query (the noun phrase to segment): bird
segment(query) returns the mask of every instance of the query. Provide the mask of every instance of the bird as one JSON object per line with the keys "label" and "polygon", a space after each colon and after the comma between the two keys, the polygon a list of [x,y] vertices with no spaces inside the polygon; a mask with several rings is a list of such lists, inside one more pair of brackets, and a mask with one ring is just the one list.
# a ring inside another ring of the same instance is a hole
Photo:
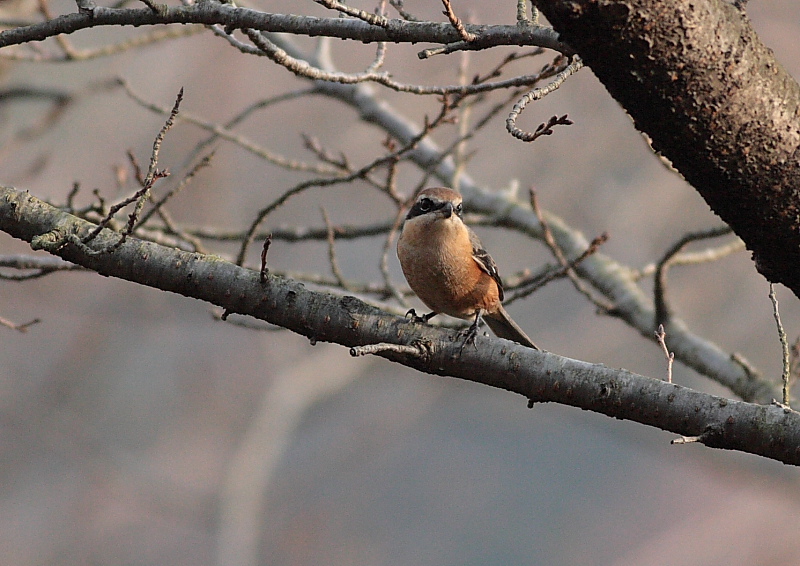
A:
{"label": "bird", "polygon": [[397,255],[404,275],[411,289],[432,312],[419,317],[413,309],[407,311],[417,322],[427,322],[434,316],[441,313],[457,318],[474,321],[468,330],[464,344],[473,342],[483,319],[495,335],[534,349],[539,349],[501,305],[504,297],[503,285],[495,262],[483,246],[479,238],[463,221],[462,197],[456,190],[443,187],[433,187],[420,190],[405,218],[397,244]]}

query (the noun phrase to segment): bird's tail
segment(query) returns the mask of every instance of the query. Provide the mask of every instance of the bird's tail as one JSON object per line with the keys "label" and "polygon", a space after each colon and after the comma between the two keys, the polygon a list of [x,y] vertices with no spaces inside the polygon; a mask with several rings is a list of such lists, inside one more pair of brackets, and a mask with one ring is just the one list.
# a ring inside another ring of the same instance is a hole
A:
{"label": "bird's tail", "polygon": [[537,350],[540,350],[533,342],[509,315],[500,304],[498,311],[490,314],[486,312],[483,318],[494,334],[501,338],[507,339]]}

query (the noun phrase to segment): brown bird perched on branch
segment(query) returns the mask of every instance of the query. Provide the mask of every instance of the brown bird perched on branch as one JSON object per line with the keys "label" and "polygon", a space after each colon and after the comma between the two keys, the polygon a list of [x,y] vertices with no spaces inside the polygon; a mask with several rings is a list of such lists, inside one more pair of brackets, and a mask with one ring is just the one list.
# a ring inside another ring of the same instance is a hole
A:
{"label": "brown bird perched on branch", "polygon": [[473,341],[483,318],[497,336],[535,349],[539,349],[502,307],[504,292],[495,262],[484,248],[477,236],[462,220],[462,196],[451,188],[425,188],[418,195],[404,222],[397,247],[397,254],[405,277],[413,291],[432,312],[419,318],[413,310],[409,311],[417,320],[426,322],[440,312],[457,318],[474,320],[467,334],[466,343]]}

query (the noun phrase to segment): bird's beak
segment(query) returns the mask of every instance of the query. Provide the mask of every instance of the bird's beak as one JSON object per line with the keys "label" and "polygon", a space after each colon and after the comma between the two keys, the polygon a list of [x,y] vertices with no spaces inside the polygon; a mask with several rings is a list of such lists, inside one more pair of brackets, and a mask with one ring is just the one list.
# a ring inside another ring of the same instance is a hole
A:
{"label": "bird's beak", "polygon": [[453,214],[454,212],[454,208],[452,203],[447,201],[441,209],[441,215],[446,219],[450,218]]}

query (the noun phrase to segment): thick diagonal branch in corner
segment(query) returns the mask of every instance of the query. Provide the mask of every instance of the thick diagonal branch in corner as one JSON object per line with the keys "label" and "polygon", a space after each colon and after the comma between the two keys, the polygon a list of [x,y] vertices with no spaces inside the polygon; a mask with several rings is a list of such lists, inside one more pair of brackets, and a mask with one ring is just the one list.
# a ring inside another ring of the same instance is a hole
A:
{"label": "thick diagonal branch in corner", "polygon": [[752,251],[758,269],[768,280],[785,284],[800,298],[800,194],[796,191],[800,178],[800,87],[761,41],[748,20],[732,3],[683,0],[632,0],[625,2],[586,0],[534,0],[565,41],[574,47],[613,97],[630,113],[637,128],[650,136],[653,148],[665,156]]}

